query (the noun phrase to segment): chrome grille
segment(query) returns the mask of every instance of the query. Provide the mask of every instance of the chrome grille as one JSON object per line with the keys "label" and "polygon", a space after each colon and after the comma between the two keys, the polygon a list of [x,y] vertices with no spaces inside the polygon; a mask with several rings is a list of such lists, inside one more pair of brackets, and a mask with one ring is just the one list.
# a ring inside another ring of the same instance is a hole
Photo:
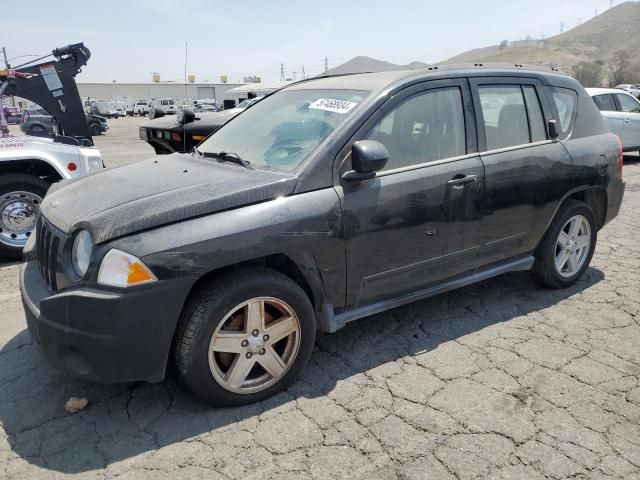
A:
{"label": "chrome grille", "polygon": [[36,231],[36,252],[39,269],[42,276],[49,289],[53,291],[57,291],[56,267],[58,254],[60,243],[60,239],[52,227],[47,224],[46,220],[40,217],[37,224]]}

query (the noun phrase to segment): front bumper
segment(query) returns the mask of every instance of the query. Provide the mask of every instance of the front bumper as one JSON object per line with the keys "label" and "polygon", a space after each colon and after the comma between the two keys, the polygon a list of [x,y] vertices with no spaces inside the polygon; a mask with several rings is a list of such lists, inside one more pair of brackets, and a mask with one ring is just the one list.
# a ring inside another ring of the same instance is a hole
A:
{"label": "front bumper", "polygon": [[113,291],[83,288],[55,294],[50,293],[41,277],[36,262],[32,261],[22,265],[20,276],[20,287],[28,328],[32,336],[40,345],[47,361],[55,367],[84,379],[108,383],[139,381],[159,382],[163,379],[174,332],[186,294],[172,282],[161,282],[119,291]]}

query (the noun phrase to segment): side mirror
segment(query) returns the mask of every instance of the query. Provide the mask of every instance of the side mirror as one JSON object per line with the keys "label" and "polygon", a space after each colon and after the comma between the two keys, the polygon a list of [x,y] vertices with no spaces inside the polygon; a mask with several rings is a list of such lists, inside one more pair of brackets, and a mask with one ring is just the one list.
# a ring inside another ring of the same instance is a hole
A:
{"label": "side mirror", "polygon": [[187,108],[179,107],[176,113],[176,119],[179,124],[186,124],[195,121],[195,113],[191,110]]}
{"label": "side mirror", "polygon": [[559,132],[557,122],[555,119],[549,119],[547,123],[548,131],[549,138],[552,140],[555,140],[559,138]]}
{"label": "side mirror", "polygon": [[164,117],[165,115],[164,111],[158,108],[150,108],[149,111],[149,118],[152,119]]}
{"label": "side mirror", "polygon": [[370,179],[375,177],[375,173],[383,168],[387,164],[390,154],[386,147],[382,144],[376,141],[370,140],[362,140],[354,143],[351,152],[351,158],[353,170],[347,172],[343,175],[343,179],[347,181],[358,181]]}

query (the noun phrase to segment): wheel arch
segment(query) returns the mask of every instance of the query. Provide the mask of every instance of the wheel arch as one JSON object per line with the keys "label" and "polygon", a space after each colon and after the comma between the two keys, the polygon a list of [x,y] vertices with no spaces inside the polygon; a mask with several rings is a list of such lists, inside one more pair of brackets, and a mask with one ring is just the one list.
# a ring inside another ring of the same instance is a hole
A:
{"label": "wheel arch", "polygon": [[290,278],[302,288],[308,297],[316,313],[319,313],[324,301],[324,296],[322,288],[322,284],[316,263],[312,256],[304,253],[287,253],[279,252],[249,259],[227,265],[214,268],[200,275],[191,287],[184,300],[183,308],[197,291],[222,274],[246,266],[260,266],[277,271]]}
{"label": "wheel arch", "polygon": [[50,184],[62,180],[63,177],[55,166],[44,160],[36,158],[25,159],[2,161],[0,163],[0,171],[3,174],[23,174],[36,176],[44,180]]}
{"label": "wheel arch", "polygon": [[608,196],[605,188],[600,186],[585,186],[573,190],[567,193],[558,204],[553,214],[549,220],[545,232],[568,200],[578,200],[588,205],[592,210],[596,218],[597,226],[598,230],[603,227],[606,217],[608,201]]}

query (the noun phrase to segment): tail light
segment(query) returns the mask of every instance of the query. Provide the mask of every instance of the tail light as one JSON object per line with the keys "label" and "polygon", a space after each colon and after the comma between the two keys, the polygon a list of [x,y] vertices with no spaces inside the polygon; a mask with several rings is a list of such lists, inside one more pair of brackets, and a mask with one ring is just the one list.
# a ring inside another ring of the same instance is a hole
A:
{"label": "tail light", "polygon": [[171,135],[172,140],[176,142],[180,142],[182,141],[182,137],[180,133],[178,132],[172,132]]}
{"label": "tail light", "polygon": [[623,154],[623,146],[620,138],[616,135],[616,139],[618,143],[619,149],[619,172],[621,178],[623,174],[623,167],[624,163]]}

